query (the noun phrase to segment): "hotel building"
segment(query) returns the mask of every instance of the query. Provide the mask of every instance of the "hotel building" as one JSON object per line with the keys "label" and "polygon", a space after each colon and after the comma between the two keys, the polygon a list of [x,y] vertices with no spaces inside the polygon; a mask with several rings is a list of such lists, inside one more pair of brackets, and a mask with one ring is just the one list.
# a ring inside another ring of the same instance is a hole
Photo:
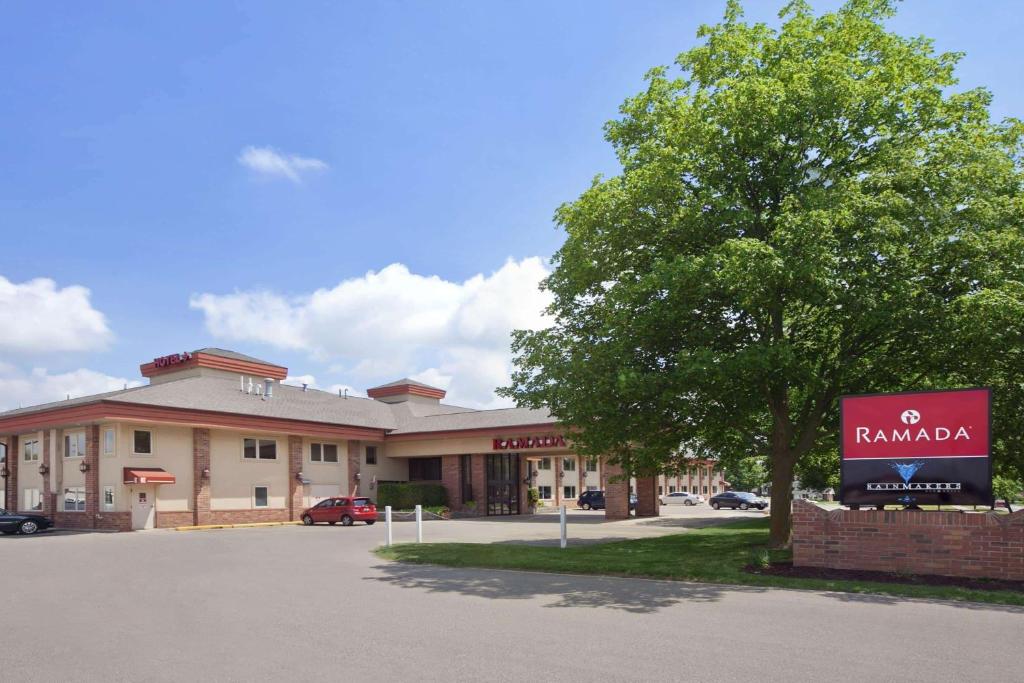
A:
{"label": "hotel building", "polygon": [[0,507],[48,514],[61,527],[124,530],[211,524],[298,520],[304,509],[326,497],[353,494],[375,498],[377,486],[384,482],[439,482],[447,488],[450,509],[460,514],[499,515],[528,513],[528,489],[536,486],[545,505],[574,504],[581,490],[605,489],[610,519],[628,516],[628,487],[636,487],[639,515],[657,515],[657,494],[683,490],[712,495],[727,485],[712,463],[701,463],[678,476],[622,481],[618,467],[602,460],[577,457],[567,446],[565,431],[547,411],[524,409],[475,410],[443,403],[445,391],[406,379],[369,389],[367,399],[282,384],[288,368],[230,351],[205,347],[194,352],[160,357],[139,367],[148,385],[0,413],[0,440],[7,458],[0,466],[3,483]]}

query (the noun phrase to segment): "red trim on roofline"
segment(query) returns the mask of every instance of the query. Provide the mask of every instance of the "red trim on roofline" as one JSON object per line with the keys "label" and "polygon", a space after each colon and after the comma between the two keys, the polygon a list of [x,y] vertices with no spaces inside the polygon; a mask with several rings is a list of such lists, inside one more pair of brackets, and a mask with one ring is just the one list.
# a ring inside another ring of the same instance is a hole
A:
{"label": "red trim on roofline", "polygon": [[87,422],[102,420],[118,420],[173,423],[199,427],[221,427],[301,434],[306,435],[383,441],[386,431],[382,429],[350,426],[284,418],[273,418],[212,411],[130,404],[107,400],[103,400],[88,404],[55,408],[39,412],[0,418],[0,432],[19,432],[50,427],[59,424]]}
{"label": "red trim on roofline", "polygon": [[203,367],[278,380],[283,380],[287,378],[288,368],[267,363],[259,363],[237,359],[228,358],[203,352],[195,352],[189,360],[158,368],[154,362],[140,365],[140,373],[145,377],[151,377],[197,367]]}
{"label": "red trim on roofline", "polygon": [[411,384],[401,384],[389,386],[372,388],[367,390],[367,395],[371,398],[375,399],[383,397],[408,394],[430,398],[442,399],[446,396],[446,391],[439,389]]}
{"label": "red trim on roofline", "polygon": [[[388,434],[385,440],[398,442],[403,441],[420,440],[428,438],[453,438],[465,436],[477,436],[493,438],[504,437],[535,436],[543,436],[549,433],[560,433],[565,431],[563,427],[556,423],[540,423],[536,424],[512,425],[505,427],[488,427],[465,429],[412,432],[397,434]],[[528,434],[523,432],[531,430]]]}

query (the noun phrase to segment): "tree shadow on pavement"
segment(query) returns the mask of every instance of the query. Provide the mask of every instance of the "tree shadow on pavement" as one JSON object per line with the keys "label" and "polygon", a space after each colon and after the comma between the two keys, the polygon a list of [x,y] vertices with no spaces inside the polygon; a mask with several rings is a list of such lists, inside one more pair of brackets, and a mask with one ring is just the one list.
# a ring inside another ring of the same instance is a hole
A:
{"label": "tree shadow on pavement", "polygon": [[651,613],[686,603],[719,601],[725,592],[764,592],[761,588],[636,579],[557,574],[503,570],[461,569],[424,565],[404,564],[396,562],[374,566],[383,575],[367,577],[363,580],[382,582],[402,588],[421,590],[434,593],[455,593],[475,597],[500,600],[514,600],[549,598],[548,608],[582,607],[615,609],[635,613]]}

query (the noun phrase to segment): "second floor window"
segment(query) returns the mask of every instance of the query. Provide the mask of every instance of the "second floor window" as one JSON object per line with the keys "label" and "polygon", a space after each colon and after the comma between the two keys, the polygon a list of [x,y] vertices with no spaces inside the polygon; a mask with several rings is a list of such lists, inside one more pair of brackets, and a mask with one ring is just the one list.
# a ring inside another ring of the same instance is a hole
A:
{"label": "second floor window", "polygon": [[85,432],[76,432],[64,435],[64,458],[72,458],[85,457],[86,453],[86,445]]}

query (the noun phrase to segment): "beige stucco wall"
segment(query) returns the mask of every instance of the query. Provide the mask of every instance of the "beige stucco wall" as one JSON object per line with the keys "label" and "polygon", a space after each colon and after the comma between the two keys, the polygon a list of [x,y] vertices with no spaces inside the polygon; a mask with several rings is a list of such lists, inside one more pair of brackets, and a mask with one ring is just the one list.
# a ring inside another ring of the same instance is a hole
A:
{"label": "beige stucco wall", "polygon": [[[374,496],[375,490],[370,490],[370,484],[375,478],[379,481],[408,481],[408,465],[405,459],[393,457],[387,454],[387,450],[382,442],[361,442],[359,446],[360,468],[360,481],[358,494]],[[366,464],[366,446],[377,446],[377,465]]]}
{"label": "beige stucco wall", "polygon": [[[102,494],[105,486],[113,486],[115,493],[113,511],[131,511],[131,495],[136,487],[123,484],[123,471],[124,467],[161,468],[175,476],[175,484],[160,484],[144,490],[155,490],[155,505],[157,511],[189,511],[193,487],[193,451],[192,428],[188,426],[158,425],[143,423],[104,423],[99,426],[99,513],[110,511],[103,506]],[[133,432],[136,428],[152,431],[152,455],[137,455],[132,453],[134,441]],[[104,431],[113,428],[115,435],[115,447],[113,456],[104,452]],[[70,474],[65,467],[65,479]],[[70,468],[77,470],[77,463]]]}
{"label": "beige stucco wall", "polygon": [[[247,433],[225,430],[210,430],[211,471],[210,480],[211,510],[230,510],[253,509],[253,487],[259,485],[268,487],[269,507],[259,509],[284,509],[287,504],[288,489],[290,485],[288,478],[288,440],[285,434]],[[243,439],[247,437],[277,440],[277,459],[273,461],[243,460]]]}
{"label": "beige stucco wall", "polygon": [[[348,442],[344,440],[334,440],[315,437],[304,437],[303,442],[303,460],[302,471],[303,475],[310,483],[304,486],[305,503],[307,507],[314,504],[324,497],[344,495],[348,479]],[[338,463],[313,462],[311,458],[311,446],[313,442],[335,444],[338,449]]]}
{"label": "beige stucco wall", "polygon": [[[17,508],[23,510],[27,507],[24,498],[24,490],[29,489],[37,489],[42,497],[43,487],[43,479],[38,470],[44,459],[43,448],[44,444],[43,431],[20,434],[19,438],[17,458],[18,462],[18,475]],[[36,461],[26,462],[24,458],[26,442],[38,439],[39,446],[38,451],[39,455]]]}

